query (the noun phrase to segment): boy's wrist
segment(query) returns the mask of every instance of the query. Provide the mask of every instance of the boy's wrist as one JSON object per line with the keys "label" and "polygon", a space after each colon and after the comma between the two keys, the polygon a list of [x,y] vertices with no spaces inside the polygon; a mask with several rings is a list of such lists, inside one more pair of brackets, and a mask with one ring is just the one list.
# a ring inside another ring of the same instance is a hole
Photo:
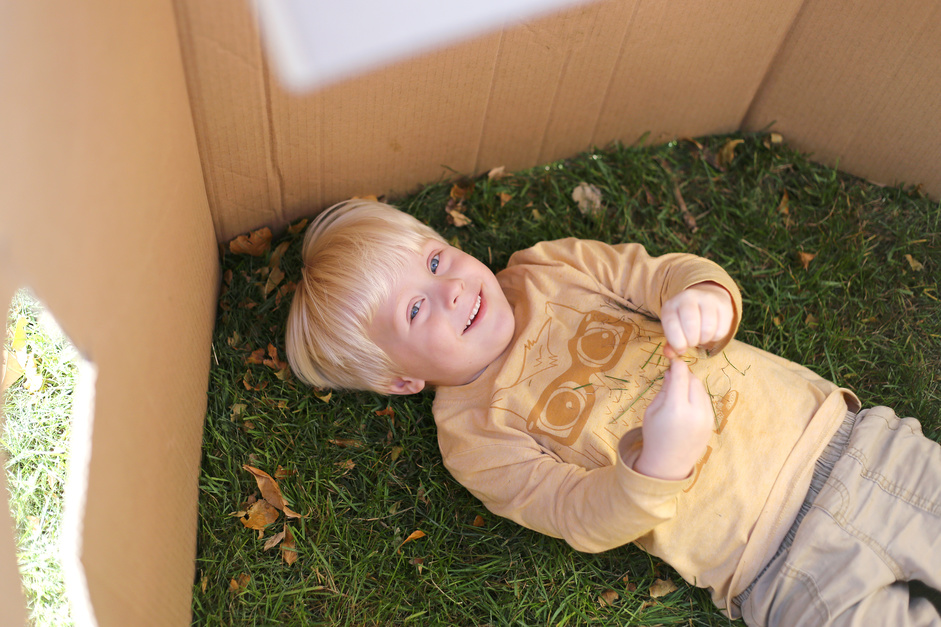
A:
{"label": "boy's wrist", "polygon": [[694,464],[688,464],[683,460],[672,459],[668,456],[649,452],[647,448],[644,448],[633,464],[633,470],[648,477],[664,480],[675,481],[686,479],[692,473]]}

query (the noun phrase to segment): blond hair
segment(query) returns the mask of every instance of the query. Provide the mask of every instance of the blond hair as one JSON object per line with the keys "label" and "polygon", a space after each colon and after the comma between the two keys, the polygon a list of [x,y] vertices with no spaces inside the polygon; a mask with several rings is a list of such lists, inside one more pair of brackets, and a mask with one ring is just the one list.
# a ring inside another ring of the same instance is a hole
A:
{"label": "blond hair", "polygon": [[444,240],[438,233],[415,218],[387,204],[365,200],[351,200],[332,206],[319,215],[306,232],[302,252],[303,270],[291,306],[286,327],[286,354],[293,373],[307,384],[320,388],[363,389],[387,394],[394,377],[402,375],[389,357],[368,336],[367,329],[381,303],[388,297],[390,288],[404,269],[409,255],[419,252],[428,239]]}

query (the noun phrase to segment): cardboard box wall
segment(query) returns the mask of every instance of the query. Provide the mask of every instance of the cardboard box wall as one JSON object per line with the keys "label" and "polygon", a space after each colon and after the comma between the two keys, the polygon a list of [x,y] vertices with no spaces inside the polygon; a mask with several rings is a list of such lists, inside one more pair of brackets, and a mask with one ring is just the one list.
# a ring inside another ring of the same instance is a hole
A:
{"label": "cardboard box wall", "polygon": [[[773,128],[818,159],[879,182],[919,184],[936,199],[941,193],[941,3],[931,0],[829,2],[825,0],[601,1],[487,35],[304,95],[287,94],[268,71],[249,5],[230,0],[142,0],[132,3],[47,1],[3,4],[0,15],[0,302],[8,303],[16,288],[29,286],[48,306],[95,373],[89,402],[77,407],[71,445],[76,483],[69,486],[67,522],[73,540],[70,582],[88,586],[73,593],[79,622],[103,625],[185,625],[189,620],[194,571],[198,468],[218,279],[217,243],[263,225],[277,228],[352,194],[399,194],[455,173],[474,174],[502,165],[512,170],[546,162],[615,140],[656,142],[705,134]],[[0,533],[0,595],[5,625],[25,621],[11,533]],[[13,529],[7,507],[1,524]]]}

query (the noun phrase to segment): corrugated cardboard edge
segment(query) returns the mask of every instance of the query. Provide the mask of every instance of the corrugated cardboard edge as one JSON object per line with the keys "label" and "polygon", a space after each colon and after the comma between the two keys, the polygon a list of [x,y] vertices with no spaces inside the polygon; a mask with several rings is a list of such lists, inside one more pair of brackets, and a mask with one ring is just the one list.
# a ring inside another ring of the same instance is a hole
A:
{"label": "corrugated cardboard edge", "polygon": [[[164,0],[118,4],[101,1],[5,4],[0,12],[0,70],[5,95],[0,101],[0,170],[5,180],[0,189],[0,280],[4,295],[27,285],[45,303],[80,352],[97,370],[90,439],[91,453],[75,476],[89,478],[85,495],[70,494],[69,502],[84,509],[67,513],[81,542],[70,547],[87,583],[87,595],[99,626],[189,624],[194,565],[200,449],[218,278],[217,248],[200,168],[172,5]],[[5,619],[16,614],[18,580],[4,579]]]}

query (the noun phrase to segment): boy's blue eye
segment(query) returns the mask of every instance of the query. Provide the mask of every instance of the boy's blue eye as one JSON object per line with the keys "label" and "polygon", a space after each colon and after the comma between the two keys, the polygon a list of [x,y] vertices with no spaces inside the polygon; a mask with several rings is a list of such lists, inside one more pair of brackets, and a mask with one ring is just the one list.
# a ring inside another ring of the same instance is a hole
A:
{"label": "boy's blue eye", "polygon": [[437,254],[431,259],[430,264],[430,269],[433,274],[436,273],[439,263],[439,257]]}
{"label": "boy's blue eye", "polygon": [[419,313],[421,302],[419,301],[412,306],[409,313],[409,321],[413,320],[417,315]]}

